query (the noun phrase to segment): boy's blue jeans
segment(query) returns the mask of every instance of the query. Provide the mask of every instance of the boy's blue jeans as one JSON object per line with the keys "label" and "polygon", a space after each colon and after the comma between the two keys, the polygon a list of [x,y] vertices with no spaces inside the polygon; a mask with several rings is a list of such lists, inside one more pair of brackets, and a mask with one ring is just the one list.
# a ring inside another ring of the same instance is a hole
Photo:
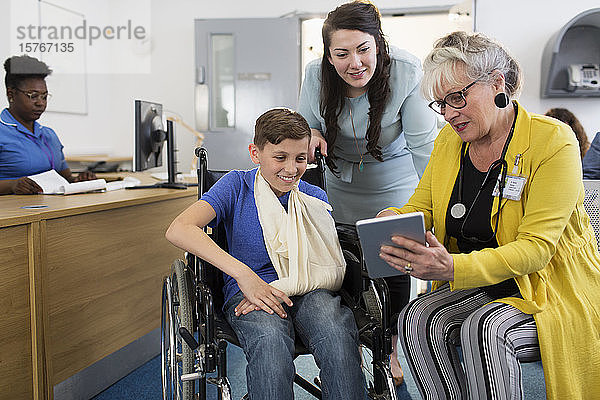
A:
{"label": "boy's blue jeans", "polygon": [[313,355],[320,370],[323,398],[331,400],[366,400],[365,380],[362,373],[357,328],[351,311],[340,304],[340,297],[327,290],[315,290],[304,295],[291,297],[293,304],[292,308],[283,303],[288,318],[283,319],[276,314],[269,314],[261,310],[236,317],[234,310],[244,297],[240,290],[225,304],[224,309],[226,317],[239,339],[248,363],[246,371],[248,389],[250,400],[293,400],[293,379],[295,374],[294,357],[294,339],[296,331],[303,342]]}

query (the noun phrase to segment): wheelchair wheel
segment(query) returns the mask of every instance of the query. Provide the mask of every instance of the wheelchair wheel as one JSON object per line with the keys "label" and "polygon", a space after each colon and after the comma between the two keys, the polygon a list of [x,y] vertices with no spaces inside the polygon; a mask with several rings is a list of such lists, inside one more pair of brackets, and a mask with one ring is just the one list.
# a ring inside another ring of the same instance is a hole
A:
{"label": "wheelchair wheel", "polygon": [[163,400],[194,400],[194,381],[181,382],[181,376],[194,372],[194,354],[187,344],[183,342],[178,333],[179,327],[186,327],[189,332],[193,332],[193,286],[191,275],[181,260],[176,260],[173,264],[171,270],[171,276],[165,278],[163,285],[161,326],[161,352]]}

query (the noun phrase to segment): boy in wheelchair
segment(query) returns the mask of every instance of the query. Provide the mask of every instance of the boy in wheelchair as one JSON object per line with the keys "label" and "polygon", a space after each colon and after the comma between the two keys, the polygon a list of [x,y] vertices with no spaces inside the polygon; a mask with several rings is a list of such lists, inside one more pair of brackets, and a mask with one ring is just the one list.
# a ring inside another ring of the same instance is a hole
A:
{"label": "boy in wheelchair", "polygon": [[[223,271],[225,284],[223,288],[225,299],[223,310],[228,321],[237,335],[248,362],[246,373],[250,399],[293,399],[294,359],[294,337],[296,333],[313,355],[319,368],[324,399],[366,399],[365,381],[361,369],[357,328],[351,311],[340,303],[340,297],[334,293],[341,286],[345,270],[345,265],[326,195],[322,189],[300,180],[307,167],[310,128],[301,115],[288,109],[279,108],[267,111],[256,120],[254,140],[249,146],[250,158],[260,167],[247,171],[231,171],[211,187],[202,198],[179,215],[168,229],[166,237],[173,244],[205,260]],[[229,248],[229,254],[215,244],[203,230],[206,225],[215,226],[222,220],[224,224]]]}

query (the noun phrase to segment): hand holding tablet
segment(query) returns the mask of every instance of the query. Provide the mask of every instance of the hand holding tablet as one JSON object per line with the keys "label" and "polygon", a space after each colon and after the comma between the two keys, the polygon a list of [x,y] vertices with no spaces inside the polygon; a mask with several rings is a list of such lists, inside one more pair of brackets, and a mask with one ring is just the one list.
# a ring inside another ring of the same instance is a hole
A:
{"label": "hand holding tablet", "polygon": [[398,247],[398,245],[392,242],[391,238],[398,235],[415,241],[425,245],[425,230],[423,213],[419,212],[410,213],[356,221],[356,225],[360,243],[362,248],[363,256],[369,276],[375,278],[392,276],[410,273],[411,267],[407,264],[404,271],[397,270],[392,267],[379,256],[381,246],[386,245]]}

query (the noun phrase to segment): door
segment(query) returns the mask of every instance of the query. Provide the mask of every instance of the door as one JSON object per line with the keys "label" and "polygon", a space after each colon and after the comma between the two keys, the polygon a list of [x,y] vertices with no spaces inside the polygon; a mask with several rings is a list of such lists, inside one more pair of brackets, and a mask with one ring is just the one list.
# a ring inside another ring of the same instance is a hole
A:
{"label": "door", "polygon": [[196,129],[205,134],[204,145],[209,152],[209,168],[219,170],[244,169],[253,167],[248,151],[248,144],[252,142],[256,118],[272,107],[288,107],[296,109],[301,79],[300,42],[300,20],[296,17],[289,18],[195,20],[196,81],[195,86],[195,115]]}

